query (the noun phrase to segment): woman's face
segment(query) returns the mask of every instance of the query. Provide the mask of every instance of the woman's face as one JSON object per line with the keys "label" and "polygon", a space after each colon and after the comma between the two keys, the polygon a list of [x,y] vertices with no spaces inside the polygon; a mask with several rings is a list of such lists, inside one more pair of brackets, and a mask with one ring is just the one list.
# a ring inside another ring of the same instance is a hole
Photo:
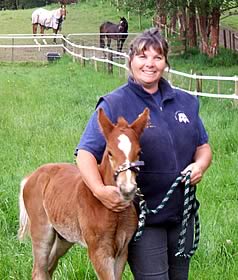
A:
{"label": "woman's face", "polygon": [[158,89],[158,83],[167,65],[166,64],[165,56],[161,54],[158,54],[156,50],[155,51],[153,47],[151,47],[147,50],[146,50],[142,53],[134,55],[134,56],[131,61],[131,71],[135,81],[143,87],[147,92],[151,93],[155,93]]}

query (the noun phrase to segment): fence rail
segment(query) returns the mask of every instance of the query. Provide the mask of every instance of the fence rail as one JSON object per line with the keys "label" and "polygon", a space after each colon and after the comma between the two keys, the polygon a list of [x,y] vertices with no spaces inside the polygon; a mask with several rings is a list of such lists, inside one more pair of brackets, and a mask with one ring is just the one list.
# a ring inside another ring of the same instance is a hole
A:
{"label": "fence rail", "polygon": [[[60,34],[56,35],[37,35],[35,36],[31,34],[8,34],[0,35],[0,61],[1,59],[1,54],[2,50],[10,50],[11,61],[14,61],[14,57],[16,57],[18,53],[13,51],[16,49],[24,51],[20,54],[24,57],[23,53],[32,48],[36,54],[43,54],[37,56],[37,60],[46,60],[47,58],[44,52],[45,50],[52,51],[58,50],[60,54],[67,53],[72,57],[74,61],[78,61],[84,65],[87,61],[92,61],[94,64],[95,70],[98,71],[98,63],[104,63],[107,67],[109,73],[113,73],[113,66],[123,70],[126,77],[128,74],[128,66],[127,68],[128,55],[124,52],[119,52],[106,48],[104,49],[90,45],[85,45],[85,40],[79,44],[72,41],[72,38],[78,36],[90,36],[90,33],[81,33],[77,34],[70,34],[66,37]],[[234,99],[238,100],[238,76],[229,77],[221,76],[206,76],[191,72],[190,74],[171,69],[166,69],[165,74],[172,85],[184,90],[194,95],[219,98]],[[40,41],[44,39],[48,41],[52,41],[55,38],[62,43],[58,44],[41,44]],[[98,32],[92,34],[99,36]],[[136,33],[132,33],[131,35],[136,35]]]}

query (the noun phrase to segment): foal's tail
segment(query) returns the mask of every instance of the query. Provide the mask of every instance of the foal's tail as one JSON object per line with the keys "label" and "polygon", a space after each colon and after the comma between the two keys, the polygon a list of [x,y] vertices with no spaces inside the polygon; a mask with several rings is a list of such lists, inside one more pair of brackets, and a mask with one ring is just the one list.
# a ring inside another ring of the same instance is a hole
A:
{"label": "foal's tail", "polygon": [[24,178],[21,183],[20,187],[19,204],[20,211],[19,220],[19,225],[18,236],[19,240],[23,240],[25,238],[29,231],[29,219],[26,210],[23,198],[23,191],[26,184],[28,178]]}

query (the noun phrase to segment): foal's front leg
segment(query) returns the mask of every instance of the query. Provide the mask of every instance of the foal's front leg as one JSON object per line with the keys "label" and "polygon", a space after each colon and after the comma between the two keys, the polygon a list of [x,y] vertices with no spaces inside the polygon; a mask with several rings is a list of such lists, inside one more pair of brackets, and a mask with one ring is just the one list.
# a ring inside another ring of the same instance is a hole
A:
{"label": "foal's front leg", "polygon": [[128,250],[126,246],[123,251],[124,252],[121,252],[120,256],[117,257],[115,263],[115,279],[117,280],[121,280],[122,278],[123,271],[124,271],[128,256]]}
{"label": "foal's front leg", "polygon": [[103,247],[102,244],[93,244],[95,245],[90,244],[93,246],[89,246],[88,249],[89,257],[93,265],[95,271],[98,277],[98,279],[103,280],[118,280],[115,276],[115,259],[113,256],[112,249],[108,247],[108,248]]}

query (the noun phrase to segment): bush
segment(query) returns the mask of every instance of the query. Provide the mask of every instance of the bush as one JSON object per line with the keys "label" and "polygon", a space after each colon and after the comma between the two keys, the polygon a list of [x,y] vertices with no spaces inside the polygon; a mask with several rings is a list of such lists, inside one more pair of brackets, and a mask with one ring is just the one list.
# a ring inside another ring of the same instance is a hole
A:
{"label": "bush", "polygon": [[228,49],[220,48],[219,50],[219,54],[216,56],[212,58],[209,57],[205,54],[201,54],[199,50],[199,49],[194,48],[190,48],[183,54],[176,57],[179,59],[181,59],[185,61],[193,61],[194,63],[195,64],[206,65],[206,67],[214,67],[221,66],[225,67],[234,66],[238,65],[238,53],[232,51]]}

